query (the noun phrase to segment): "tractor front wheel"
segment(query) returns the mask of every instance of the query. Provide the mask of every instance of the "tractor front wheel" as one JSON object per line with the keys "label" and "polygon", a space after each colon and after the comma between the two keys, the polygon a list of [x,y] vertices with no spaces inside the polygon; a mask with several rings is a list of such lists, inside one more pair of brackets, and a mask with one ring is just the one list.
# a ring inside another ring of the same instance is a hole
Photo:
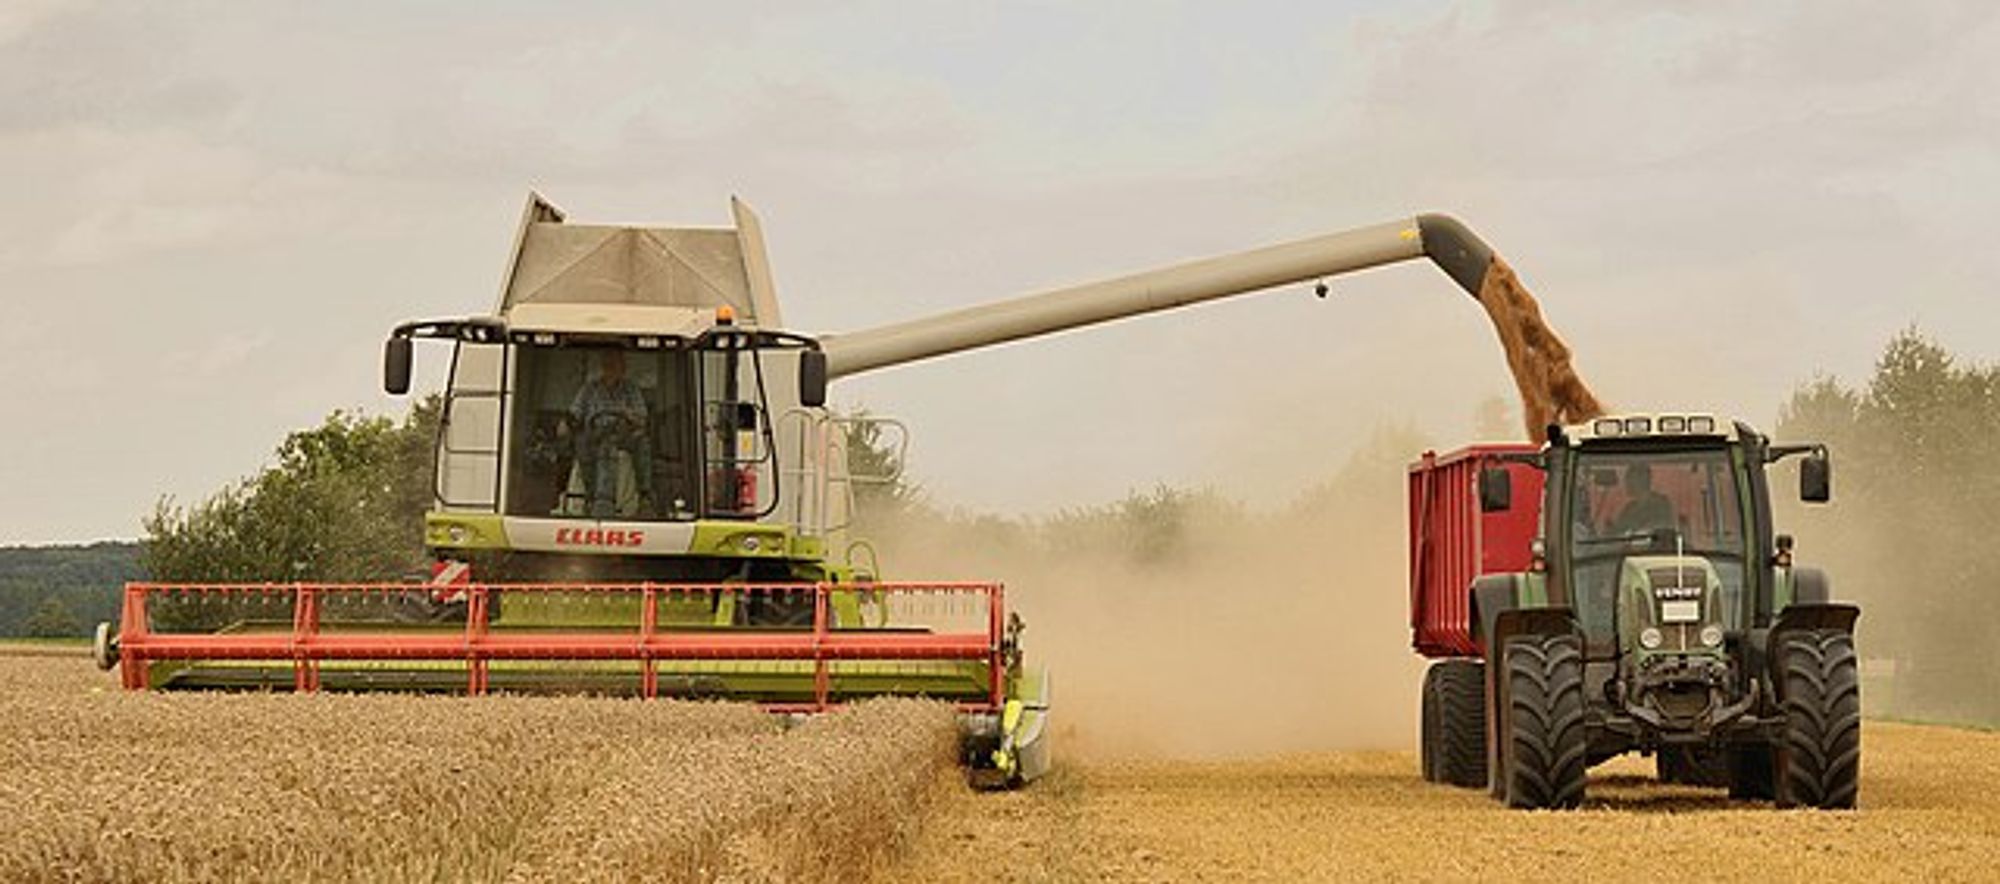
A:
{"label": "tractor front wheel", "polygon": [[1506,804],[1515,808],[1573,808],[1580,804],[1585,791],[1587,743],[1582,684],[1583,676],[1581,644],[1572,634],[1516,636],[1507,640],[1504,653],[1506,700],[1500,736],[1506,740],[1503,775]]}
{"label": "tractor front wheel", "polygon": [[1809,630],[1784,636],[1780,650],[1785,738],[1777,747],[1775,771],[1777,806],[1851,810],[1856,804],[1860,761],[1860,715],[1857,664],[1851,634],[1838,630]]}
{"label": "tractor front wheel", "polygon": [[1485,668],[1481,661],[1465,659],[1447,659],[1434,664],[1427,670],[1423,686],[1421,751],[1424,779],[1471,789],[1487,785],[1486,751]]}

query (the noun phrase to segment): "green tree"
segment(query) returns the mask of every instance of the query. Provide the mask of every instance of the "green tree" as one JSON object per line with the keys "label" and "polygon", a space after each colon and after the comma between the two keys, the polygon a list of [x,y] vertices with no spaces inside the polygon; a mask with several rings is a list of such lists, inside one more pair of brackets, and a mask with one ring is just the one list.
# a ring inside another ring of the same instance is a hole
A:
{"label": "green tree", "polygon": [[433,448],[440,410],[438,398],[420,400],[402,422],[335,411],[318,427],[291,433],[277,449],[275,464],[190,507],[163,500],[145,521],[144,564],[152,579],[164,582],[233,581],[365,581],[399,579],[423,564],[422,518],[431,496]]}
{"label": "green tree", "polygon": [[1991,576],[2000,572],[2000,550],[1984,534],[2000,499],[2000,471],[1992,467],[2000,453],[2000,368],[1963,363],[1915,329],[1905,329],[1888,343],[1867,385],[1852,389],[1826,377],[1802,384],[1782,410],[1776,433],[1781,441],[1808,440],[1827,442],[1837,464],[1834,506],[1803,508],[1787,503],[1782,524],[1799,529],[1801,562],[1826,565],[1838,596],[1859,601],[1864,607],[1860,638],[1865,655],[1892,660],[1897,677],[1877,710],[1922,717],[2000,721],[2000,682],[1986,649],[2000,643],[2000,618],[1986,616]]}
{"label": "green tree", "polygon": [[65,638],[83,636],[85,629],[82,622],[60,598],[52,595],[45,598],[22,626],[22,632],[30,638]]}

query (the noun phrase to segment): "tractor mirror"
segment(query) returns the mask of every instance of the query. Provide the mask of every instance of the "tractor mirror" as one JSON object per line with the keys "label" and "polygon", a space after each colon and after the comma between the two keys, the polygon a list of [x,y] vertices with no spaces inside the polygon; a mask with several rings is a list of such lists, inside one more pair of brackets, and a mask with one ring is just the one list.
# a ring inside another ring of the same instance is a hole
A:
{"label": "tractor mirror", "polygon": [[823,351],[807,349],[800,353],[798,386],[801,405],[807,407],[820,407],[825,405],[827,396],[828,376],[827,356]]}
{"label": "tractor mirror", "polygon": [[1480,511],[1488,513],[1505,511],[1511,508],[1511,475],[1505,468],[1485,468],[1480,471],[1478,478],[1478,488]]}
{"label": "tractor mirror", "polygon": [[1831,467],[1830,460],[1823,449],[1809,454],[1800,464],[1800,500],[1809,503],[1827,503],[1831,496]]}
{"label": "tractor mirror", "polygon": [[383,377],[384,390],[391,395],[402,395],[408,392],[410,387],[413,355],[413,340],[407,337],[397,336],[389,338],[385,345]]}

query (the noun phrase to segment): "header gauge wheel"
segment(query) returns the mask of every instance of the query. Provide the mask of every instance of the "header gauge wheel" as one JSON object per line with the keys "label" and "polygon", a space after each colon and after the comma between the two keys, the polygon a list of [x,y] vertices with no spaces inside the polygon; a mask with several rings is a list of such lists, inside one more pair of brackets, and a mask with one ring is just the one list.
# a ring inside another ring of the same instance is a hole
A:
{"label": "header gauge wheel", "polygon": [[119,662],[117,643],[110,623],[100,621],[94,631],[92,650],[95,663],[102,671],[111,671]]}

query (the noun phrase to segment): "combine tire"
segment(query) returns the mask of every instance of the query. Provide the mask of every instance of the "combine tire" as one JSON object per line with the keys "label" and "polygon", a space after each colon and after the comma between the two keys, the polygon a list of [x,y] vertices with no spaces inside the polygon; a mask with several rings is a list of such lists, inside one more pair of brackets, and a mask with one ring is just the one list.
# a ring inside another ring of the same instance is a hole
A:
{"label": "combine tire", "polygon": [[1421,749],[1423,774],[1426,781],[1471,788],[1483,787],[1487,784],[1484,663],[1475,660],[1451,659],[1433,664],[1427,671],[1423,686]]}
{"label": "combine tire", "polygon": [[1837,630],[1809,630],[1783,636],[1780,652],[1785,738],[1777,748],[1775,796],[1778,807],[1803,807],[1823,809],[1852,809],[1857,801],[1860,758],[1860,714],[1856,656],[1850,634]]}
{"label": "combine tire", "polygon": [[1587,744],[1582,685],[1583,668],[1580,643],[1573,634],[1519,636],[1506,640],[1504,656],[1507,700],[1502,735],[1507,741],[1503,769],[1505,801],[1511,808],[1575,808],[1582,800],[1585,788]]}

